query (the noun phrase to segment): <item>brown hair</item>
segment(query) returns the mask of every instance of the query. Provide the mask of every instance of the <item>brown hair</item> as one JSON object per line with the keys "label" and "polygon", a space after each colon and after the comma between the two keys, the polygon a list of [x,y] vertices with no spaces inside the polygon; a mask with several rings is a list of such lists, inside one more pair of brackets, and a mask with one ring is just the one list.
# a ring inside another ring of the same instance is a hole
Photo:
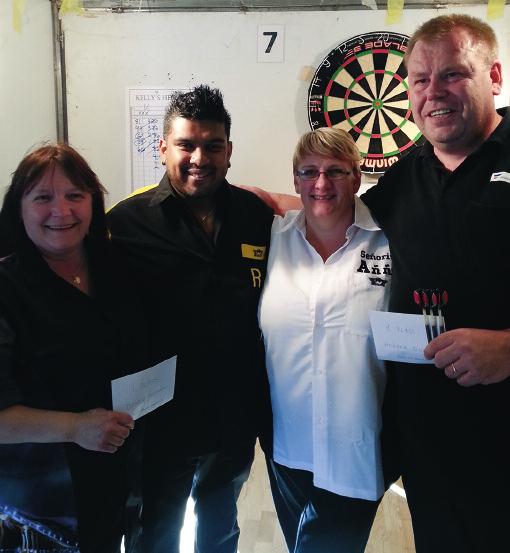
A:
{"label": "brown hair", "polygon": [[360,163],[361,157],[358,149],[351,135],[345,131],[338,128],[330,127],[324,127],[308,132],[301,136],[295,148],[293,159],[293,164],[294,172],[305,156],[311,155],[319,155],[336,158],[352,163],[352,168],[355,175],[360,175]]}
{"label": "brown hair", "polygon": [[12,250],[16,250],[21,244],[29,239],[26,234],[21,215],[21,204],[23,196],[30,192],[47,170],[58,164],[69,179],[77,188],[92,194],[92,219],[88,235],[89,239],[96,241],[105,241],[108,237],[105,214],[104,195],[106,191],[84,158],[72,147],[63,143],[43,145],[24,157],[13,174],[11,183],[6,192],[0,214],[0,227],[9,234],[8,240]]}
{"label": "brown hair", "polygon": [[484,47],[488,65],[491,65],[498,56],[498,45],[496,36],[494,30],[486,23],[477,18],[463,14],[452,14],[439,16],[429,20],[421,25],[413,34],[409,40],[404,58],[404,62],[407,64],[413,49],[418,41],[431,42],[439,41],[458,30],[466,30],[475,43]]}

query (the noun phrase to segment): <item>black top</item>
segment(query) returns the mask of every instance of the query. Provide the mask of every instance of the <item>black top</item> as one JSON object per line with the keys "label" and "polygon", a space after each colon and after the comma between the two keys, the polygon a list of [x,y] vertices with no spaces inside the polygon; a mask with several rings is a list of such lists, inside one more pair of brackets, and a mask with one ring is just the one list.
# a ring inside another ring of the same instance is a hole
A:
{"label": "black top", "polygon": [[161,441],[184,454],[203,453],[253,438],[268,415],[268,390],[263,358],[263,348],[257,317],[258,300],[265,275],[272,217],[270,209],[252,193],[229,185],[226,181],[217,192],[215,217],[221,224],[215,241],[210,240],[184,201],[176,195],[165,175],[157,187],[120,202],[109,214],[109,224],[114,242],[129,256],[133,270],[144,283],[143,294],[151,312],[153,326],[159,328],[158,338],[162,348],[171,347],[178,356],[174,399],[155,413],[153,424],[161,427]]}
{"label": "black top", "polygon": [[[25,250],[0,261],[0,409],[19,404],[46,409],[79,412],[98,407],[111,409],[111,379],[150,366],[144,361],[148,342],[140,329],[141,313],[130,297],[129,281],[112,248],[102,252],[89,252],[89,263],[94,289],[94,297],[89,297],[51,271],[34,247],[28,246]],[[88,451],[74,444],[25,444],[0,446],[0,504],[12,506],[34,519],[43,520],[49,527],[57,528],[72,541],[76,523],[74,519],[77,509],[83,551],[107,551],[105,544],[121,531],[122,504],[128,491],[125,470],[127,452],[130,440],[114,455]],[[74,479],[71,485],[68,466]],[[73,488],[76,503],[73,507]]]}
{"label": "black top", "polygon": [[[389,239],[393,268],[390,311],[421,314],[413,300],[412,293],[415,288],[438,288],[447,290],[450,299],[445,311],[447,330],[462,327],[501,329],[510,328],[510,296],[507,291],[507,280],[510,274],[510,257],[508,253],[508,226],[510,218],[510,112],[505,109],[500,112],[505,118],[485,143],[452,172],[447,171],[435,156],[429,143],[415,150],[389,169],[376,186],[362,196]],[[432,366],[396,364],[401,425],[408,443],[413,443],[418,453],[423,448],[442,449],[444,464],[450,462],[449,453],[463,461],[456,464],[456,474],[470,477],[485,469],[508,478],[509,471],[497,459],[508,461],[507,451],[508,423],[510,416],[510,379],[494,385],[463,388]],[[451,421],[461,421],[452,428]],[[493,176],[502,171],[503,176]]]}
{"label": "black top", "polygon": [[0,258],[6,256],[12,252],[12,245],[10,237],[10,233],[4,220],[0,216]]}

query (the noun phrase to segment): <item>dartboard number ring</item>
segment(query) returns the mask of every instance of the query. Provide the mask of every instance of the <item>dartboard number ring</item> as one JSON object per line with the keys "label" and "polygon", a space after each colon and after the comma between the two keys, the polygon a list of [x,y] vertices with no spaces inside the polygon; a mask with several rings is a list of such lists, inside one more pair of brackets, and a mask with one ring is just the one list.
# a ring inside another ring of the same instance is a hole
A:
{"label": "dartboard number ring", "polygon": [[421,133],[413,120],[408,90],[407,73],[403,60],[409,36],[382,31],[358,35],[338,45],[325,57],[315,73],[308,91],[308,112],[310,127],[314,129],[321,127],[338,127],[348,132],[354,138],[363,158],[361,170],[366,173],[382,173],[402,156],[423,141]]}

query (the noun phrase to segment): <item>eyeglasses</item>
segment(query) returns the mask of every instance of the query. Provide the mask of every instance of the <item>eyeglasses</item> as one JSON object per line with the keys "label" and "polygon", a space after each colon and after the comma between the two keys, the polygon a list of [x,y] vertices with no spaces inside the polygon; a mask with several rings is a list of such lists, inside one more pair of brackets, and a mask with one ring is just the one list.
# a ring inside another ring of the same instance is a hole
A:
{"label": "eyeglasses", "polygon": [[331,181],[342,181],[347,179],[352,173],[352,171],[347,171],[343,169],[338,168],[334,168],[328,169],[324,171],[320,171],[316,169],[308,168],[310,169],[301,169],[296,171],[297,176],[304,181],[309,181],[313,182],[317,181],[320,175],[323,174]]}

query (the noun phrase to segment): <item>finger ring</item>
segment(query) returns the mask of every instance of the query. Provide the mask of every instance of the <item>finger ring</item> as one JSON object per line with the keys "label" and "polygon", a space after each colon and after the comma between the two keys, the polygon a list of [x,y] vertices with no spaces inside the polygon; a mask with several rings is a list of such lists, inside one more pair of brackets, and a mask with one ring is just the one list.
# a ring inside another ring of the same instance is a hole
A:
{"label": "finger ring", "polygon": [[452,363],[451,365],[454,376],[457,376],[458,372],[454,364]]}

